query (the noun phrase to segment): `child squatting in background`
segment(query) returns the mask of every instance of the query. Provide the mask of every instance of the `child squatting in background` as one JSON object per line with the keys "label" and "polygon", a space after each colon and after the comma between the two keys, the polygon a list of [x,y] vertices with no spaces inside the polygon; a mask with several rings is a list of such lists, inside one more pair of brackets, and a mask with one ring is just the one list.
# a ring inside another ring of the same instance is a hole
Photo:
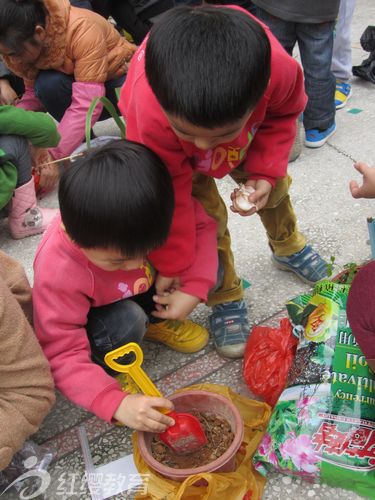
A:
{"label": "child squatting in background", "polygon": [[[155,154],[142,145],[127,141],[115,141],[105,146],[91,151],[63,174],[59,187],[59,199],[61,215],[48,229],[37,251],[34,266],[35,273],[33,294],[35,327],[38,338],[50,364],[56,386],[67,398],[107,421],[118,421],[134,429],[150,431],[162,431],[174,421],[153,408],[158,407],[171,408],[172,404],[167,400],[140,395],[125,395],[118,381],[107,374],[103,359],[106,353],[130,342],[140,343],[143,338],[160,342],[180,352],[195,352],[204,347],[208,340],[208,331],[188,320],[184,321],[157,320],[161,318],[184,319],[199,302],[207,299],[208,290],[215,284],[217,272],[216,224],[195,201],[195,239],[197,247],[196,258],[174,282],[167,297],[159,297],[156,293],[159,277],[153,268],[153,251],[164,243],[169,231],[174,207],[172,182],[167,169]],[[161,305],[167,298],[168,310]]]}
{"label": "child squatting in background", "polygon": [[6,468],[12,460],[13,456],[22,446],[25,440],[37,431],[55,400],[52,378],[48,365],[36,338],[31,326],[32,317],[31,290],[22,266],[12,258],[0,251],[0,430],[0,471]]}
{"label": "child squatting in background", "polygon": [[[11,236],[16,239],[37,234],[43,232],[58,212],[58,210],[38,207],[36,197],[34,182],[32,176],[32,156],[36,164],[41,164],[46,155],[43,148],[57,146],[60,138],[53,120],[47,113],[33,112],[7,105],[0,107],[0,204],[1,216],[8,216],[8,223]],[[29,140],[34,147],[31,155]]]}
{"label": "child squatting in background", "polygon": [[[35,111],[46,110],[59,122],[58,129],[62,139],[57,147],[51,148],[49,152],[53,160],[69,156],[81,143],[85,134],[86,115],[93,98],[105,96],[117,107],[116,88],[120,88],[125,79],[128,63],[136,48],[117,32],[113,25],[101,16],[86,9],[81,9],[71,6],[68,0],[0,0],[0,52],[7,67],[24,79],[26,90],[16,106]],[[59,172],[57,164],[52,164],[41,173],[40,186],[49,189],[53,188],[58,180]],[[99,104],[93,115],[92,126],[97,120],[110,117]]]}
{"label": "child squatting in background", "polygon": [[[367,361],[370,368],[375,372],[375,261],[372,261],[358,271],[350,288],[347,305],[347,315],[353,334]],[[355,163],[356,170],[363,175],[363,182],[360,187],[354,179],[350,183],[350,187],[351,193],[354,198],[375,198],[375,169],[362,162]]]}
{"label": "child squatting in background", "polygon": [[220,355],[234,358],[242,356],[250,330],[241,279],[236,274],[227,222],[226,205],[219,195],[214,178],[220,179],[227,175],[255,190],[248,198],[257,206],[247,211],[238,210],[233,204],[232,210],[243,217],[258,213],[266,230],[274,264],[278,267],[293,272],[302,280],[313,283],[326,276],[326,264],[298,230],[295,215],[288,192],[291,180],[287,173],[288,158],[295,138],[296,121],[306,104],[302,71],[297,61],[288,55],[268,29],[240,7],[205,6],[196,8],[185,6],[167,11],[151,29],[149,36],[141,45],[132,60],[124,87],[121,92],[119,107],[127,121],[127,138],[144,144],[157,153],[167,166],[173,178],[176,206],[170,235],[166,244],[155,258],[159,271],[166,276],[178,275],[196,256],[194,202],[196,197],[218,224],[218,239],[219,259],[223,274],[221,286],[210,295],[208,304],[213,307],[209,326]]}

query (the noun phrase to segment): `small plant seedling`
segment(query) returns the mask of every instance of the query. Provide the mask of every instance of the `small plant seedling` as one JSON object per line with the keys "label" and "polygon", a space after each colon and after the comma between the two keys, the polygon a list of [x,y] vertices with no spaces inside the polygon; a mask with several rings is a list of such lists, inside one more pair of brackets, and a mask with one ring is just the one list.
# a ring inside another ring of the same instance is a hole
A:
{"label": "small plant seedling", "polygon": [[332,279],[335,269],[342,272],[339,275],[338,282],[342,284],[351,284],[354,278],[354,277],[358,270],[358,266],[355,262],[351,262],[346,264],[341,267],[336,264],[336,258],[331,255],[330,260],[327,264],[327,274],[328,278]]}

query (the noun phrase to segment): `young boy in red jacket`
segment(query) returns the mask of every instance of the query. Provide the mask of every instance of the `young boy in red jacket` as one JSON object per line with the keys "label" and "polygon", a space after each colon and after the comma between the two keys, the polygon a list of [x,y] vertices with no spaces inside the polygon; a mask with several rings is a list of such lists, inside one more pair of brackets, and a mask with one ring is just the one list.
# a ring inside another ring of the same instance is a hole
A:
{"label": "young boy in red jacket", "polygon": [[[266,27],[241,8],[206,6],[194,8],[185,6],[167,12],[151,30],[149,37],[139,48],[133,59],[120,99],[119,107],[127,121],[127,137],[146,145],[157,153],[168,167],[173,179],[176,203],[171,233],[157,261],[161,273],[171,280],[193,260],[195,253],[193,197],[198,198],[207,212],[218,221],[218,242],[220,266],[223,272],[221,287],[211,294],[209,304],[213,306],[210,325],[218,352],[225,357],[242,357],[249,330],[249,326],[241,281],[235,272],[225,205],[218,193],[214,179],[227,175],[255,190],[247,199],[256,206],[241,211],[235,201],[237,190],[233,192],[231,210],[243,216],[259,214],[267,232],[274,264],[281,269],[292,271],[305,281],[314,283],[326,276],[326,264],[297,229],[296,220],[288,192],[291,180],[287,173],[288,157],[296,134],[296,121],[306,105],[302,71],[298,63],[288,55]],[[168,290],[167,279],[164,285]]]}

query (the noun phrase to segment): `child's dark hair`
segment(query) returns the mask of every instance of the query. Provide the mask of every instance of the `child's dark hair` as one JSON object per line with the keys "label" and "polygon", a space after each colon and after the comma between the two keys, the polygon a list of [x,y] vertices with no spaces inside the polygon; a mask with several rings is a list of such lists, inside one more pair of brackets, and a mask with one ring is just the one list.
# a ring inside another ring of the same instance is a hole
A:
{"label": "child's dark hair", "polygon": [[245,13],[231,8],[208,6],[197,7],[184,6],[168,10],[151,29],[146,47],[145,64],[147,78],[152,89],[162,108],[172,115],[185,120],[194,125],[207,128],[213,128],[226,125],[242,118],[255,107],[262,96],[269,82],[271,51],[269,40],[262,26]]}
{"label": "child's dark hair", "polygon": [[33,38],[36,26],[39,25],[45,28],[47,11],[42,0],[0,0],[0,43],[13,50],[19,51],[23,44],[28,41],[33,42]]}
{"label": "child's dark hair", "polygon": [[68,234],[76,244],[84,248],[102,248],[119,250],[125,256],[129,258],[144,256],[164,243],[169,233],[174,207],[174,198],[171,177],[166,167],[156,154],[141,144],[125,140],[115,140],[105,146],[91,150],[84,158],[77,161],[62,175],[58,194],[62,221]]}

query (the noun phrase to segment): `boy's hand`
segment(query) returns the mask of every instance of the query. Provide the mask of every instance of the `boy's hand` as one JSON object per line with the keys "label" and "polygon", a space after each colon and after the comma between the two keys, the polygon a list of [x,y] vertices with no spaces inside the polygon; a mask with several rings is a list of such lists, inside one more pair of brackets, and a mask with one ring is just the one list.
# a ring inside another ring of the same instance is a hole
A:
{"label": "boy's hand", "polygon": [[155,281],[155,287],[157,295],[161,295],[161,296],[165,294],[175,290],[179,285],[179,281],[178,278],[170,277],[165,277],[159,274],[157,274]]}
{"label": "boy's hand", "polygon": [[162,295],[154,295],[153,299],[156,304],[156,310],[151,313],[154,316],[160,319],[184,320],[195,308],[200,302],[199,298],[185,293],[179,290],[176,290],[171,293]]}
{"label": "boy's hand", "polygon": [[[252,215],[263,208],[266,204],[269,196],[272,189],[272,185],[267,181],[263,179],[257,180],[249,180],[246,182],[245,187],[251,186],[254,190],[254,192],[248,196],[249,201],[253,203],[256,206],[247,211],[243,211],[236,208],[234,205],[230,206],[231,211],[238,214],[242,216],[248,216]],[[232,203],[235,200],[237,189],[231,194]]]}
{"label": "boy's hand", "polygon": [[363,182],[362,187],[358,185],[357,181],[354,180],[350,181],[349,187],[353,198],[375,198],[375,168],[369,166],[363,162],[358,162],[354,164],[354,168],[363,175]]}
{"label": "boy's hand", "polygon": [[156,408],[164,408],[170,410],[174,409],[172,402],[165,398],[153,397],[140,394],[130,394],[123,399],[116,411],[114,415],[114,419],[133,429],[140,431],[155,432],[164,432],[170,426],[174,424],[174,420],[170,417],[159,412]]}

